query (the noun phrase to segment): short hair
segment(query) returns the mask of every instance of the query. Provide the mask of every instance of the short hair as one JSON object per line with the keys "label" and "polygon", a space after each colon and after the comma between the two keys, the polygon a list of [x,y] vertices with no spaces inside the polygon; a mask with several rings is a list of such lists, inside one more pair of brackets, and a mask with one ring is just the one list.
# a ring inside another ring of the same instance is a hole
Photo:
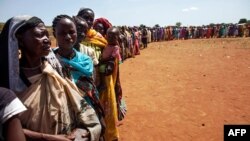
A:
{"label": "short hair", "polygon": [[55,17],[52,23],[52,28],[54,33],[55,31],[55,29],[57,25],[60,20],[66,18],[64,19],[69,19],[70,20],[74,23],[75,23],[72,17],[71,17],[67,15],[59,15]]}
{"label": "short hair", "polygon": [[89,8],[81,8],[78,12],[77,16],[79,16],[83,14],[84,13],[86,12],[84,11],[88,11],[88,10],[92,12],[94,15],[95,17],[95,14],[93,10]]}
{"label": "short hair", "polygon": [[74,22],[76,23],[74,24],[77,24],[76,21],[82,21],[86,22],[86,20],[79,16],[74,16],[72,17]]}

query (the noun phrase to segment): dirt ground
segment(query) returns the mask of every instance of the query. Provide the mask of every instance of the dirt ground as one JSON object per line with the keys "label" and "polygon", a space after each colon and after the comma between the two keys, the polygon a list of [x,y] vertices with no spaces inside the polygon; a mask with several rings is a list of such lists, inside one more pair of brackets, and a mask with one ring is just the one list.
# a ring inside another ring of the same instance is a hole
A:
{"label": "dirt ground", "polygon": [[226,124],[250,124],[250,38],[232,38],[230,39],[207,39],[185,40],[151,43],[147,49],[141,50],[141,55],[126,60],[121,66],[121,81],[124,95],[128,109],[127,115],[121,126],[119,126],[121,141],[223,141],[223,126]]}

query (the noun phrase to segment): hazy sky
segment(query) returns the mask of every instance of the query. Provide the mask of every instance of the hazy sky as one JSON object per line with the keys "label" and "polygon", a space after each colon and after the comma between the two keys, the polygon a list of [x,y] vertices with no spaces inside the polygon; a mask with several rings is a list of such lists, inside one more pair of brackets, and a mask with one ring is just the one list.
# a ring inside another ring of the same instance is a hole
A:
{"label": "hazy sky", "polygon": [[76,15],[81,7],[85,7],[92,8],[96,14],[96,18],[101,17],[106,17],[114,25],[128,25],[130,26],[144,24],[148,26],[153,26],[158,23],[160,26],[173,25],[177,22],[181,22],[184,26],[195,25],[206,25],[212,23],[237,23],[241,17],[250,20],[250,0],[39,0],[0,0],[0,22],[6,22],[10,17],[23,14],[36,16],[42,19],[46,25],[51,25],[53,18],[60,14],[66,14],[70,16]]}

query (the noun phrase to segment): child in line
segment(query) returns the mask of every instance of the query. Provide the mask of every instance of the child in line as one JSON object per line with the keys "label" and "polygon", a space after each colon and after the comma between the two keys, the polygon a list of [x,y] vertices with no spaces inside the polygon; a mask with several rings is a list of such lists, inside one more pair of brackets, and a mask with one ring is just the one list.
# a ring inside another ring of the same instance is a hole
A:
{"label": "child in line", "polygon": [[[119,61],[121,61],[121,57],[120,55],[118,43],[119,33],[119,29],[115,27],[112,27],[107,30],[107,38],[108,44],[106,48],[104,48],[101,58],[101,60],[100,64],[105,64],[105,62],[109,61],[113,61],[114,64],[113,68],[112,65],[107,67],[111,68],[111,73],[105,74],[105,70],[102,74],[102,83],[105,87],[101,92],[100,99],[104,109],[105,113],[105,121],[106,125],[105,140],[118,140],[119,136],[118,130],[117,128],[118,120],[122,120],[124,118],[126,111],[125,103],[123,103],[123,108],[121,108],[122,102],[121,103],[122,95],[122,91],[120,83],[119,74]],[[102,71],[101,67],[99,71]]]}

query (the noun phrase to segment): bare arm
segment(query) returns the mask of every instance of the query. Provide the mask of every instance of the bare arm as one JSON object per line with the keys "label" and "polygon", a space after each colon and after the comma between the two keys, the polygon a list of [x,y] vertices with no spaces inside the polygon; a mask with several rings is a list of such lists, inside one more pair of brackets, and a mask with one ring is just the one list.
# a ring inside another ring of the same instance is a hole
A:
{"label": "bare arm", "polygon": [[[13,116],[13,117],[6,121],[6,123],[4,125],[5,132],[4,135],[6,139],[6,141],[26,141],[24,133],[22,129],[22,128],[19,118],[16,117],[18,116]],[[15,135],[12,134],[15,133]]]}
{"label": "bare arm", "polygon": [[75,137],[72,134],[71,136],[61,135],[63,134],[59,135],[46,134],[42,133],[33,131],[27,129],[23,129],[25,135],[27,139],[27,140],[38,141],[70,141],[74,140]]}

